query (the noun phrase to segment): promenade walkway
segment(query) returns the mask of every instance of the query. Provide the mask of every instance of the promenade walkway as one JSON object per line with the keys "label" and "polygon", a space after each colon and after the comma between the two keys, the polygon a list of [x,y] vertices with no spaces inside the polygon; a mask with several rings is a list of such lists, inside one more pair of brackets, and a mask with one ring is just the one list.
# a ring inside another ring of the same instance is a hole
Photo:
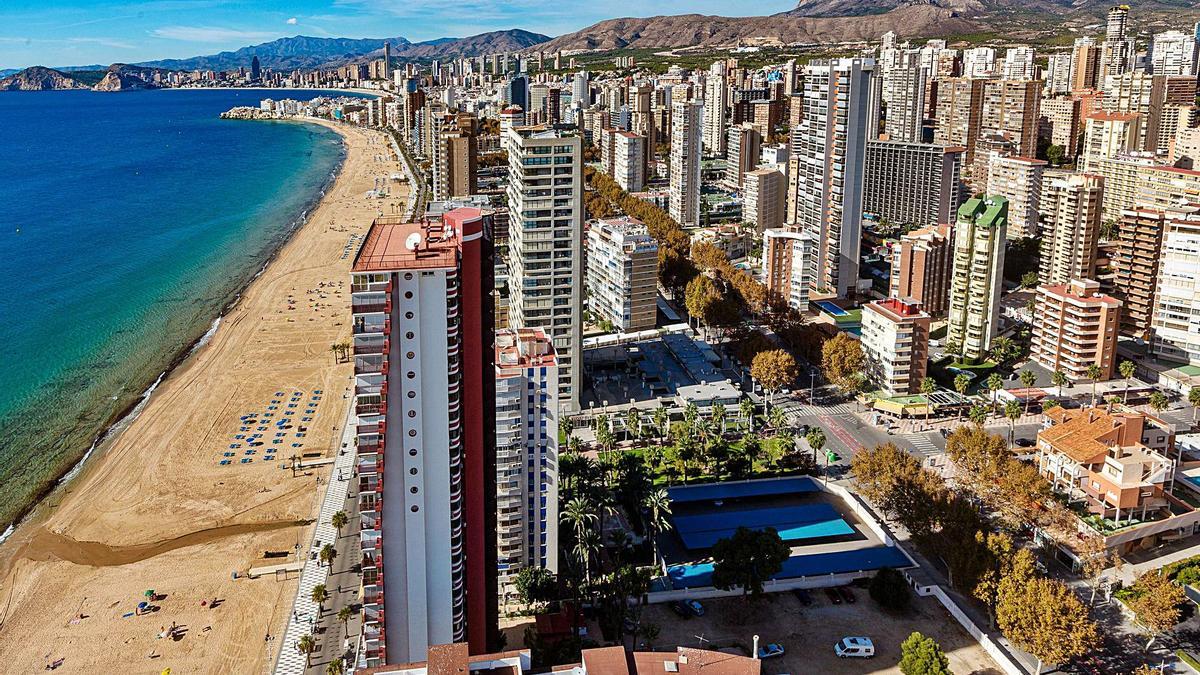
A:
{"label": "promenade walkway", "polygon": [[312,601],[311,596],[314,587],[327,581],[329,569],[319,563],[318,554],[323,544],[335,542],[337,532],[330,522],[333,515],[345,505],[355,462],[354,426],[351,405],[343,428],[342,441],[338,448],[322,502],[308,556],[304,563],[292,612],[282,638],[279,642],[279,652],[273,671],[274,675],[301,675],[305,671],[306,657],[297,651],[296,645],[302,636],[310,633],[318,618],[318,605]]}

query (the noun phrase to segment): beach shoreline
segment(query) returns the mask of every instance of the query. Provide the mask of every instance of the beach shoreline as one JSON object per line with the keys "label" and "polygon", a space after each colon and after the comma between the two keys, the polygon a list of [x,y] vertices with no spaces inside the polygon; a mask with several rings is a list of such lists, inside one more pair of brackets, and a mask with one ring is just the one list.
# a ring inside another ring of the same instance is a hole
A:
{"label": "beach shoreline", "polygon": [[[72,479],[64,482],[0,547],[0,659],[34,665],[40,658],[63,659],[66,672],[108,672],[152,658],[146,668],[176,667],[182,672],[243,672],[262,668],[284,647],[267,638],[281,628],[295,590],[296,579],[233,579],[272,551],[296,553],[310,533],[318,502],[312,480],[323,478],[321,469],[297,475],[281,469],[289,451],[265,446],[244,457],[232,451],[239,428],[238,411],[264,411],[274,399],[312,411],[306,426],[277,427],[293,443],[291,453],[332,455],[350,400],[340,395],[353,378],[351,363],[335,363],[328,346],[349,337],[349,270],[352,249],[374,216],[397,200],[367,200],[375,177],[399,171],[382,133],[315,120],[300,120],[324,125],[340,133],[347,150],[335,178],[320,201],[225,312],[216,331],[204,333],[181,361],[144,401],[144,407],[111,436]],[[154,588],[166,596],[153,619],[138,615],[134,609],[142,588]],[[162,620],[191,626],[188,636],[169,641],[154,641]],[[205,599],[220,597],[219,609],[206,609]],[[222,454],[238,458],[219,465]]]}
{"label": "beach shoreline", "polygon": [[[162,382],[184,366],[211,340],[223,318],[236,308],[246,291],[267,269],[288,243],[307,223],[326,195],[334,186],[346,160],[345,151],[328,177],[301,210],[300,215],[291,222],[272,251],[265,258],[257,271],[238,287],[234,288],[207,329],[174,353],[163,370],[150,382],[142,382],[141,393],[108,419],[84,452],[58,475],[50,478],[47,487],[32,496],[8,523],[0,523],[4,528],[0,533],[0,547],[26,521],[35,518],[39,508],[83,473],[93,457],[102,455],[106,446],[116,438],[148,403],[154,392]],[[322,125],[332,129],[344,138],[336,125]]]}

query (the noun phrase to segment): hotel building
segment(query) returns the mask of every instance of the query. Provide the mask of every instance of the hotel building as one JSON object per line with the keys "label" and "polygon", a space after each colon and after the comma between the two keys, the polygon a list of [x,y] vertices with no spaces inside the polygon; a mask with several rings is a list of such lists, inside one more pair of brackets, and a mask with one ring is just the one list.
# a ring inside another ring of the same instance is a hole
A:
{"label": "hotel building", "polygon": [[979,362],[985,359],[998,326],[1003,275],[1008,203],[1003,197],[970,198],[960,207],[955,228],[953,272],[951,278],[949,318],[947,337],[949,343],[957,345],[963,358],[970,362]]}
{"label": "hotel building", "polygon": [[1100,367],[1100,381],[1107,380],[1114,376],[1120,307],[1120,300],[1099,293],[1099,282],[1088,279],[1075,279],[1066,284],[1045,284],[1038,287],[1031,350],[1031,359],[1052,372],[1062,371],[1071,381],[1089,379],[1087,373],[1089,367],[1093,365]]}
{"label": "hotel building", "polygon": [[790,227],[763,230],[763,275],[769,296],[785,300],[790,307],[807,312],[810,292],[815,281],[816,257],[819,243],[813,233]]}
{"label": "hotel building", "polygon": [[893,224],[910,225],[921,227],[951,221],[962,197],[961,171],[965,148],[928,144],[877,140],[867,142],[863,188],[863,211]]}
{"label": "hotel building", "polygon": [[495,357],[496,399],[496,453],[497,567],[499,591],[504,599],[515,595],[515,578],[525,567],[540,567],[556,573],[558,566],[558,439],[557,422],[559,413],[557,364],[552,343],[541,329],[512,329],[497,332]]}
{"label": "hotel building", "polygon": [[507,193],[510,216],[509,231],[510,325],[523,328],[543,328],[554,344],[559,372],[559,401],[565,412],[577,412],[582,385],[583,227],[583,179],[581,142],[580,137],[538,127],[511,128],[507,137],[509,157],[509,182]]}
{"label": "hotel building", "polygon": [[895,298],[906,298],[914,300],[933,318],[944,318],[948,312],[950,281],[953,269],[953,233],[951,225],[932,225],[903,234],[899,241],[892,245],[892,261],[889,296]]}
{"label": "hotel building", "polygon": [[352,266],[352,294],[358,494],[360,512],[363,586],[363,633],[368,666],[421,660],[430,645],[466,641],[474,651],[486,651],[496,630],[495,390],[491,214],[469,207],[446,212],[440,221],[409,223],[383,216],[374,221]]}
{"label": "hotel building", "polygon": [[1043,171],[1047,165],[1045,161],[1027,157],[994,155],[989,159],[986,194],[1003,197],[1009,201],[1008,237],[1014,239],[1036,237],[1039,233],[1039,206]]}
{"label": "hotel building", "polygon": [[1104,180],[1099,176],[1051,170],[1044,175],[1040,204],[1042,231],[1039,276],[1044,283],[1055,285],[1067,284],[1074,279],[1090,279],[1095,277],[1101,219]]}
{"label": "hotel building", "polygon": [[862,329],[861,342],[866,374],[870,381],[890,397],[917,393],[927,372],[929,334],[931,319],[929,314],[921,310],[919,303],[912,299],[888,298],[865,304],[862,309]]}
{"label": "hotel building", "polygon": [[621,332],[632,332],[654,328],[656,323],[658,244],[648,234],[643,223],[629,216],[595,221],[588,226],[586,244],[586,278],[588,307],[596,320],[608,320]]}

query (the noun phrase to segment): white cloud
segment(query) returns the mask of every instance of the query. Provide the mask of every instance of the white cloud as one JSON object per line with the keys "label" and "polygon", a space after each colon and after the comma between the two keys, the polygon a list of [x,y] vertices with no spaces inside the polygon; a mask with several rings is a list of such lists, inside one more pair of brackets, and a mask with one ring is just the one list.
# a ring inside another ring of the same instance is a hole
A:
{"label": "white cloud", "polygon": [[287,19],[286,23],[289,25],[297,25],[298,21],[296,17],[292,17],[288,19]]}
{"label": "white cloud", "polygon": [[150,32],[151,36],[161,38],[191,42],[212,43],[228,42],[242,40],[258,40],[278,37],[278,33],[259,31],[250,31],[219,27],[205,26],[181,26],[177,25],[158,28]]}

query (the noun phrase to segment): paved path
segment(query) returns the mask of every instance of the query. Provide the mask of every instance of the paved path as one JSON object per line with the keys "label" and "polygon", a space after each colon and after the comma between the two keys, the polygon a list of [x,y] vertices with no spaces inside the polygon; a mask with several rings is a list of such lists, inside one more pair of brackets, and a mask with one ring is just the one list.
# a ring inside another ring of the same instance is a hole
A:
{"label": "paved path", "polygon": [[[318,607],[311,599],[312,589],[319,584],[325,584],[329,570],[318,562],[317,556],[322,545],[335,541],[338,532],[330,523],[333,514],[344,507],[356,457],[354,440],[355,426],[351,423],[354,406],[349,406],[346,423],[343,428],[342,445],[338,449],[319,513],[308,557],[305,561],[291,615],[279,646],[280,651],[273,671],[274,675],[301,675],[305,670],[306,658],[296,650],[296,645],[302,636],[310,633],[317,619]],[[339,474],[347,480],[338,480]]]}

